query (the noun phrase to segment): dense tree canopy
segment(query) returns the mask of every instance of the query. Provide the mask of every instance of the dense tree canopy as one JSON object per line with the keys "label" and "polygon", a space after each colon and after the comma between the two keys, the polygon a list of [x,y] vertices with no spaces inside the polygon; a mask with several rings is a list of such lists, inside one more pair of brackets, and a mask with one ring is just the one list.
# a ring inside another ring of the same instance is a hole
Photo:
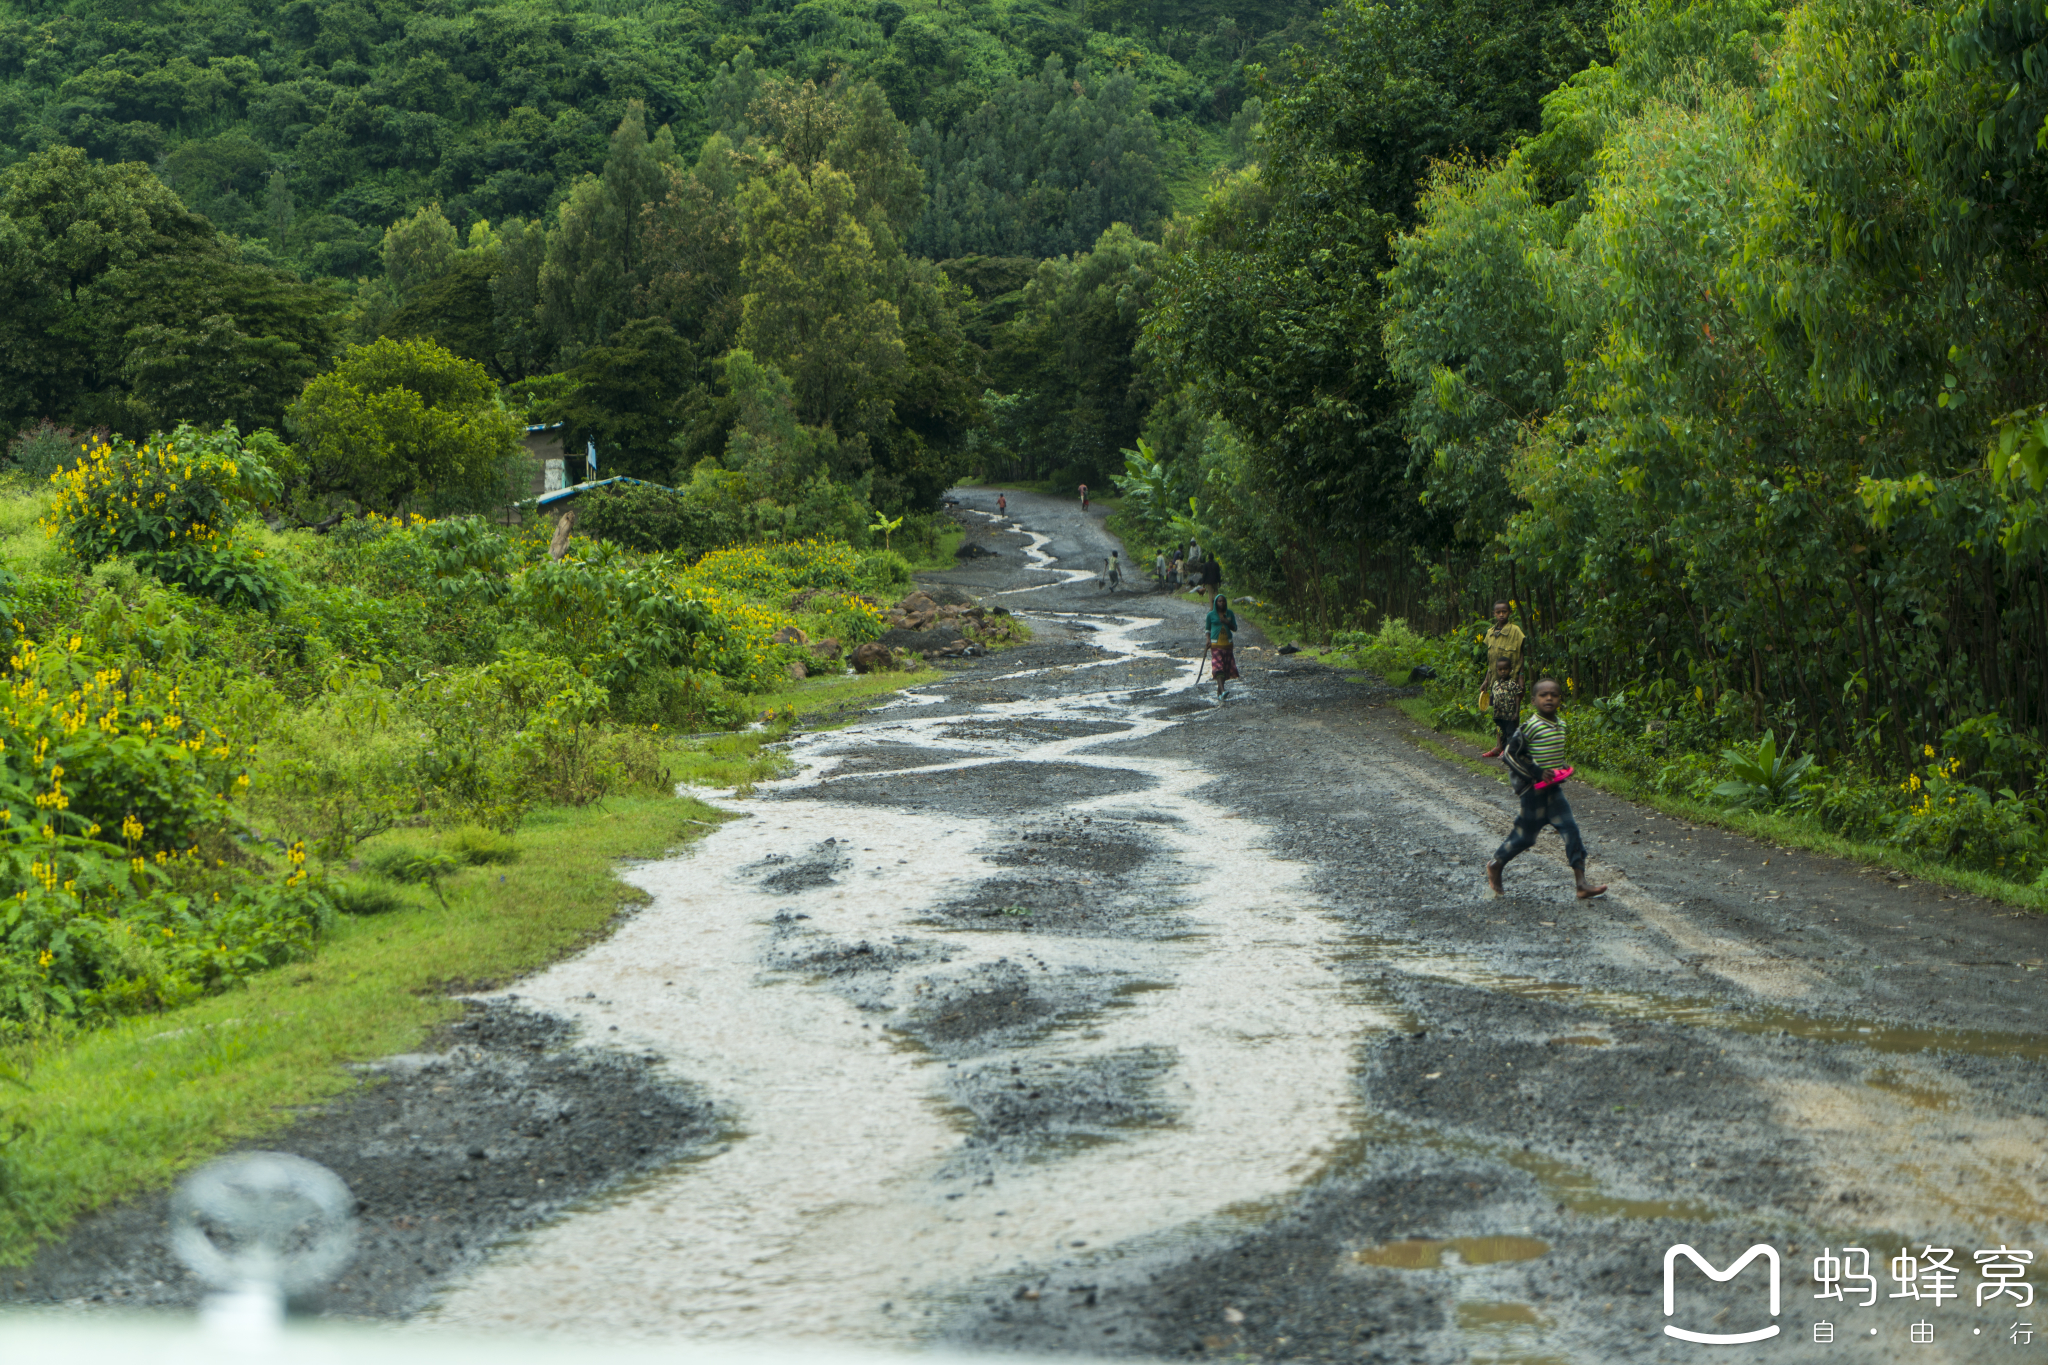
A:
{"label": "dense tree canopy", "polygon": [[0,422],[13,432],[37,417],[141,431],[183,420],[256,426],[276,423],[284,406],[326,359],[339,326],[339,298],[247,258],[142,166],[99,164],[77,149],[59,148],[0,171]]}

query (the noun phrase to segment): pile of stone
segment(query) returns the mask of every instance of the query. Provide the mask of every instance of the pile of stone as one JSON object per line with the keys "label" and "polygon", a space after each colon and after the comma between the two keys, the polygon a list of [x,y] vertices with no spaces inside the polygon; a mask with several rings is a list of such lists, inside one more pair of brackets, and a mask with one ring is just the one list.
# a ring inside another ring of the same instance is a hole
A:
{"label": "pile of stone", "polygon": [[877,641],[860,644],[849,655],[836,637],[811,640],[799,627],[784,627],[772,637],[775,643],[799,645],[809,653],[811,661],[793,660],[786,666],[789,677],[800,680],[813,672],[836,671],[844,665],[861,674],[890,669],[910,658],[934,659],[981,656],[990,646],[1021,638],[1008,611],[1003,607],[984,608],[960,590],[943,586],[915,591],[887,608],[872,598],[865,599],[882,609],[888,628]]}
{"label": "pile of stone", "polygon": [[884,612],[890,628],[879,638],[883,645],[932,659],[983,655],[989,646],[1017,638],[1009,612],[1003,607],[985,608],[959,589],[941,586],[912,592]]}

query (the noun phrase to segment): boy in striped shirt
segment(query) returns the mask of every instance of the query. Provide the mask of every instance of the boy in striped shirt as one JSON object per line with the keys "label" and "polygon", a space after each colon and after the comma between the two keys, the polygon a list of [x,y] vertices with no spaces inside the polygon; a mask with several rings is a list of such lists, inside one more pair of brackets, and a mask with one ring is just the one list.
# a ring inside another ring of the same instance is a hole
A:
{"label": "boy in striped shirt", "polygon": [[1505,894],[1501,876],[1507,863],[1532,846],[1544,825],[1553,825],[1564,840],[1579,899],[1590,899],[1604,894],[1608,887],[1588,885],[1585,872],[1586,851],[1561,785],[1571,770],[1563,765],[1566,729],[1557,716],[1563,693],[1557,681],[1545,678],[1537,682],[1533,700],[1535,713],[1507,740],[1503,756],[1522,807],[1510,833],[1485,867],[1488,884],[1495,895]]}

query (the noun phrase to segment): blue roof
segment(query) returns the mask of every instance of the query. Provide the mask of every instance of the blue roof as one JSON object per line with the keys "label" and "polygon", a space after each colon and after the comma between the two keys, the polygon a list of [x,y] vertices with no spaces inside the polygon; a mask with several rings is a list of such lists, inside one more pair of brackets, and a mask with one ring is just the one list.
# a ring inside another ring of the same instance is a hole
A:
{"label": "blue roof", "polygon": [[573,498],[583,493],[615,484],[637,485],[659,488],[665,491],[675,492],[671,488],[646,481],[623,476],[615,476],[601,480],[587,482],[542,494],[533,500],[536,508],[544,508]]}

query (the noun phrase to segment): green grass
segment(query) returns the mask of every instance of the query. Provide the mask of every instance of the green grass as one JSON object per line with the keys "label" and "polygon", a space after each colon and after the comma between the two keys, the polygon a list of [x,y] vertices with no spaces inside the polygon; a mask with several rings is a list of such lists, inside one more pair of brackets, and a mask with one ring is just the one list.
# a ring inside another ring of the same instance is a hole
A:
{"label": "green grass", "polygon": [[[1781,848],[1805,850],[1864,864],[1894,869],[1910,877],[2040,913],[2048,911],[2048,893],[1973,870],[1956,868],[1903,850],[1840,836],[1823,829],[1808,816],[1727,808],[1660,792],[1625,774],[1575,764],[1573,780],[1700,825],[1723,828]],[[1489,776],[1500,777],[1500,767],[1427,740],[1419,740],[1421,746],[1447,760]],[[1432,705],[1422,697],[1399,699],[1400,710],[1429,730]],[[1494,736],[1477,731],[1437,730],[1451,736],[1490,744]]]}
{"label": "green grass", "polygon": [[[645,898],[615,878],[620,861],[657,857],[703,834],[722,817],[695,799],[614,798],[590,807],[536,811],[517,835],[518,861],[463,870],[444,879],[445,910],[426,886],[387,888],[401,908],[371,917],[343,917],[312,960],[271,971],[232,992],[161,1016],[130,1019],[75,1038],[29,1046],[15,1054],[32,1088],[0,1098],[0,1128],[20,1127],[0,1166],[0,1264],[21,1264],[78,1216],[110,1201],[157,1188],[231,1144],[257,1138],[291,1122],[299,1108],[330,1098],[360,1083],[344,1066],[419,1047],[433,1029],[462,1010],[449,991],[504,982],[541,967],[601,936],[619,910]],[[430,851],[443,842],[428,832],[407,832],[408,842]]]}
{"label": "green grass", "polygon": [[[114,1200],[165,1187],[183,1172],[233,1144],[255,1140],[290,1123],[300,1111],[361,1084],[346,1065],[417,1048],[462,1008],[449,993],[507,982],[556,961],[605,934],[618,911],[645,898],[615,877],[620,862],[658,857],[706,833],[725,817],[699,800],[615,796],[584,808],[548,808],[533,812],[510,842],[477,829],[399,831],[365,846],[363,862],[373,866],[440,854],[461,867],[440,876],[444,907],[429,884],[402,885],[368,870],[346,875],[351,903],[382,913],[341,917],[312,959],[260,975],[241,988],[161,1016],[128,1019],[89,1033],[22,1046],[2,1058],[24,1071],[31,1089],[0,1088],[0,1264],[21,1264],[85,1213]],[[754,731],[677,739],[670,764],[678,780],[740,789],[782,770],[787,760],[769,748],[799,720],[809,729],[849,722],[886,693],[944,675],[925,670],[807,680],[754,700],[781,719]]]}
{"label": "green grass", "polygon": [[958,523],[948,519],[942,526],[935,539],[933,547],[929,553],[920,556],[911,552],[909,545],[904,552],[914,570],[937,570],[951,568],[956,564],[956,553],[966,536],[966,529]]}

